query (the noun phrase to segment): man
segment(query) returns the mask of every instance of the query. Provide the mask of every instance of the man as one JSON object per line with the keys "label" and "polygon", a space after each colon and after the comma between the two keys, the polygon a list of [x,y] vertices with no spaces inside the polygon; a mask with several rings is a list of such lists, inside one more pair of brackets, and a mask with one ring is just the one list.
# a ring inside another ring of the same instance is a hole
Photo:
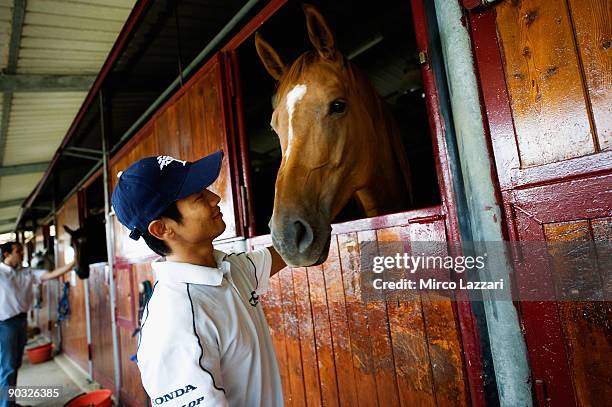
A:
{"label": "man", "polygon": [[112,198],[113,207],[120,222],[131,230],[130,237],[137,240],[142,236],[149,247],[163,258],[152,264],[156,279],[154,291],[144,311],[137,357],[143,385],[154,406],[283,406],[280,378],[268,326],[257,297],[267,291],[269,277],[285,267],[285,263],[272,247],[248,253],[226,254],[213,248],[213,240],[224,232],[225,226],[219,206],[220,197],[207,189],[219,175],[223,155],[220,151],[192,163],[165,156],[145,158],[132,165],[120,176]]}
{"label": "man", "polygon": [[[21,365],[24,349],[27,342],[27,313],[31,306],[34,298],[33,285],[45,280],[57,278],[73,268],[73,262],[52,272],[28,268],[22,268],[23,256],[23,248],[21,244],[16,242],[7,242],[0,246],[3,260],[0,264],[0,389],[4,389],[8,386],[16,386],[18,369]],[[9,406],[9,402],[0,397],[0,406]]]}

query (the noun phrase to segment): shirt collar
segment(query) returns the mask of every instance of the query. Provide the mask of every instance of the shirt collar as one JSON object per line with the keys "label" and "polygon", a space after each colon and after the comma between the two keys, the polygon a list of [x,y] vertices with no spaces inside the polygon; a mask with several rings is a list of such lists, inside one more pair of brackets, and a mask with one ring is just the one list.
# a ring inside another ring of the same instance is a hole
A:
{"label": "shirt collar", "polygon": [[15,270],[10,266],[3,262],[0,262],[0,271],[7,272],[11,272]]}
{"label": "shirt collar", "polygon": [[158,259],[151,264],[157,281],[200,284],[212,286],[220,286],[224,275],[230,271],[230,263],[225,260],[226,254],[218,250],[214,250],[213,254],[218,267],[216,268],[179,262],[167,261],[163,258]]}

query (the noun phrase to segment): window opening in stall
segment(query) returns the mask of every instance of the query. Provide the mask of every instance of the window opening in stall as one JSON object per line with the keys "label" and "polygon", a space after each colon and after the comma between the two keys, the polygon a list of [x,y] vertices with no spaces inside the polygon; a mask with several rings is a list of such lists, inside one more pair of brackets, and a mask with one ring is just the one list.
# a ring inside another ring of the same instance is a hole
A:
{"label": "window opening in stall", "polygon": [[[337,48],[367,77],[386,104],[400,130],[404,156],[408,160],[412,181],[412,202],[401,208],[400,212],[440,204],[440,195],[434,155],[419,61],[409,1],[381,0],[373,8],[369,2],[335,1],[331,2],[312,2],[326,19],[335,36]],[[270,125],[276,82],[265,69],[256,52],[254,38],[249,38],[237,47],[246,138],[249,152],[252,206],[257,236],[269,233],[268,223],[272,215],[276,177],[281,161],[281,149],[278,137]],[[304,15],[300,2],[290,1],[264,23],[258,30],[268,43],[272,45],[288,66],[305,51],[314,49],[308,37]],[[352,199],[333,221],[337,223],[366,217]]]}

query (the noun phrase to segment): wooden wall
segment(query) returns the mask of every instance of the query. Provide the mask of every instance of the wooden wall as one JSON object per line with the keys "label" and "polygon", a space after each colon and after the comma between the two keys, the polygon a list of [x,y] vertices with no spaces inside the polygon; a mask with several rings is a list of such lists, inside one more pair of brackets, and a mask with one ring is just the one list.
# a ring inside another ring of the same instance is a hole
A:
{"label": "wooden wall", "polygon": [[[88,362],[88,348],[86,330],[85,299],[85,287],[82,280],[75,276],[71,276],[72,272],[64,275],[60,280],[60,296],[63,294],[63,282],[71,282],[70,287],[69,299],[70,305],[70,314],[68,318],[61,322],[62,344],[62,350],[84,369],[87,370]],[[76,194],[70,198],[58,212],[56,228],[57,243],[59,248],[56,263],[58,267],[66,264],[67,256],[66,252],[71,250],[70,243],[70,236],[64,231],[64,226],[67,226],[74,230],[80,227],[79,219],[78,198]]]}
{"label": "wooden wall", "polygon": [[[285,269],[271,279],[271,291],[262,298],[272,335],[280,370],[286,406],[401,406],[470,405],[458,320],[454,306],[449,300],[424,295],[413,301],[395,300],[365,302],[361,297],[360,276],[360,244],[367,241],[447,241],[445,222],[439,207],[429,211],[416,211],[385,217],[384,223],[377,225],[376,218],[335,226],[328,260],[319,267]],[[265,244],[266,240],[254,239],[254,246]]]}
{"label": "wooden wall", "polygon": [[609,2],[605,0],[529,0],[525,1],[504,1],[496,8],[500,39],[502,46],[506,81],[510,98],[521,166],[526,167],[541,165],[612,149],[612,79],[610,75],[612,61],[609,50],[612,33]]}
{"label": "wooden wall", "polygon": [[113,389],[115,385],[114,382],[114,370],[113,351],[110,294],[110,270],[107,269],[104,264],[101,264],[90,267],[90,274],[88,282],[90,304],[91,326],[91,333],[92,337],[91,348],[93,367],[93,379],[106,388]]}
{"label": "wooden wall", "polygon": [[[609,256],[597,242],[610,239],[612,208],[612,154],[610,141],[612,137],[612,61],[609,48],[612,31],[610,3],[604,0],[519,0],[501,2],[492,9],[475,11],[470,16],[475,53],[510,239],[530,241],[575,241],[581,243],[570,257],[572,262]],[[606,404],[612,397],[612,358],[612,334],[609,323],[612,307],[611,302],[541,301],[526,301],[518,304],[528,350],[536,402],[542,406],[594,406]],[[536,285],[554,290],[556,282],[568,272],[558,263],[550,274],[529,275],[520,268],[517,277],[518,287]],[[590,270],[584,270],[584,279],[601,278],[610,271],[600,264]]]}

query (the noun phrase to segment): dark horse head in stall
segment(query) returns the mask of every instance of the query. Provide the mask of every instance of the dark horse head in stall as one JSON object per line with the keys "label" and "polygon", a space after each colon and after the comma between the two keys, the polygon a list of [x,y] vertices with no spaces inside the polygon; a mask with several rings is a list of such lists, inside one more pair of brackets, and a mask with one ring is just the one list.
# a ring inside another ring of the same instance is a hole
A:
{"label": "dark horse head in stall", "polygon": [[71,245],[75,254],[75,270],[77,274],[81,279],[85,279],[89,277],[89,265],[96,263],[107,261],[106,244],[106,239],[104,223],[100,222],[93,222],[85,222],[85,226],[75,230],[70,229],[68,226],[64,226],[65,231],[71,236]]}

